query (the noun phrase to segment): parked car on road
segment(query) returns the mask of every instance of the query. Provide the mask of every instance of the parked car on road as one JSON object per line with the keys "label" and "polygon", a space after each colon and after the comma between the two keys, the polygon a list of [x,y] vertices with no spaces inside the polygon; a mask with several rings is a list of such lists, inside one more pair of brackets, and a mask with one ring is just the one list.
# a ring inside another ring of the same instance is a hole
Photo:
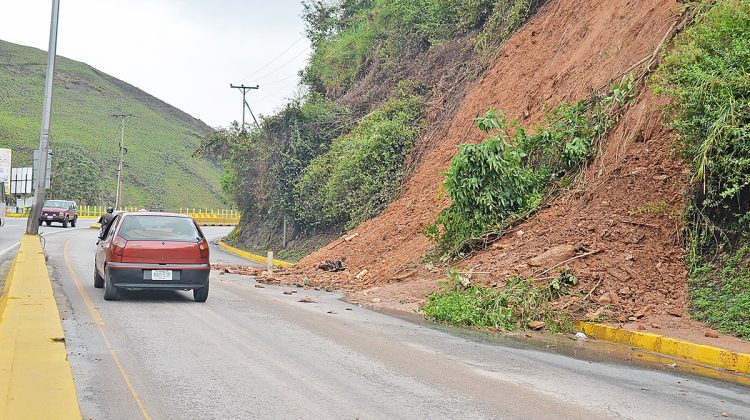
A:
{"label": "parked car on road", "polygon": [[40,227],[44,222],[49,227],[53,222],[57,223],[61,223],[64,228],[68,228],[69,223],[71,227],[76,227],[77,217],[78,219],[76,202],[71,200],[45,200],[39,222]]}
{"label": "parked car on road", "polygon": [[100,235],[95,256],[94,283],[95,288],[104,288],[104,300],[118,300],[120,289],[135,290],[193,290],[194,301],[205,302],[208,296],[210,267],[209,258],[209,245],[201,229],[191,217],[179,214],[148,212],[127,212],[118,214]]}

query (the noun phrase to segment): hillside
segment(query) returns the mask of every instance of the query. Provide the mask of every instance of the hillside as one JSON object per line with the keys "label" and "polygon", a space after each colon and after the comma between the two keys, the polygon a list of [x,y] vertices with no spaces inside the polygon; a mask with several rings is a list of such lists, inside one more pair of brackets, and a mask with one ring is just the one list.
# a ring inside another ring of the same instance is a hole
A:
{"label": "hillside", "polygon": [[[434,259],[435,245],[425,233],[452,202],[446,193],[445,174],[463,149],[456,146],[490,141],[474,119],[490,109],[499,109],[531,134],[546,125],[550,110],[560,104],[584,100],[620,81],[625,73],[652,70],[660,42],[686,22],[687,9],[672,1],[654,0],[640,3],[634,10],[628,1],[598,2],[594,6],[566,0],[549,1],[501,49],[498,60],[468,92],[442,135],[426,152],[399,196],[382,214],[354,228],[333,242],[301,260],[289,281],[308,279],[307,284],[348,291],[349,299],[375,306],[404,310],[427,310],[434,319],[465,324],[482,302],[472,300],[471,294],[501,297],[509,285],[540,284],[574,275],[570,292],[549,306],[545,319],[569,312],[575,319],[598,319],[646,330],[670,329],[672,333],[700,341],[707,327],[746,338],[747,253],[742,244],[747,220],[746,175],[721,181],[722,170],[732,174],[747,173],[742,154],[743,130],[729,132],[727,160],[712,161],[709,184],[698,185],[688,160],[676,153],[694,131],[699,144],[686,152],[705,150],[699,143],[708,137],[694,120],[709,121],[693,108],[683,108],[678,134],[669,128],[673,122],[665,116],[670,100],[653,93],[654,84],[647,78],[618,120],[595,147],[593,159],[571,183],[563,178],[557,193],[522,220],[505,226],[491,238],[491,244],[444,264]],[[693,34],[710,54],[717,39],[748,37],[746,16],[735,14],[742,2],[725,1],[712,18],[719,21]],[[699,93],[707,71],[713,71],[740,95],[745,84],[720,59],[747,63],[746,45],[726,42],[722,45],[737,45],[737,58],[719,50],[715,64],[703,64],[712,70],[689,69],[696,74],[694,91]],[[462,286],[441,286],[448,269],[457,270],[473,284],[462,296]],[[723,185],[725,202],[711,205],[705,189],[713,183]],[[317,266],[324,260],[342,260],[346,271],[324,274]],[[685,220],[696,208],[723,218],[701,221],[710,227]],[[685,45],[683,59],[709,63],[706,59],[695,59],[695,47]],[[724,336],[719,339],[726,347],[747,348],[745,344]],[[706,321],[708,326],[691,320],[691,316]],[[700,97],[695,103],[720,99]],[[500,328],[515,329],[523,323]]]}
{"label": "hillside", "polygon": [[[51,142],[53,153],[53,176],[51,196],[73,198],[83,203],[99,204],[113,203],[116,180],[116,167],[120,129],[119,121],[111,116],[115,113],[133,113],[137,117],[126,120],[125,145],[128,149],[123,184],[123,204],[138,207],[166,208],[219,206],[222,202],[220,187],[220,168],[209,160],[192,157],[202,138],[212,132],[211,128],[199,120],[125,82],[103,73],[85,64],[58,56],[56,67]],[[0,41],[0,147],[13,148],[13,166],[31,165],[31,152],[38,146],[47,53],[36,49]]]}

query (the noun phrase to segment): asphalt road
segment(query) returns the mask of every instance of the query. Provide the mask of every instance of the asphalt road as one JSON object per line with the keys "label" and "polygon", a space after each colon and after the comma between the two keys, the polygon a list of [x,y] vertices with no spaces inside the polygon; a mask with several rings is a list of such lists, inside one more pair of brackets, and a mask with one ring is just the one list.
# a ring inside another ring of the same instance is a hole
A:
{"label": "asphalt road", "polygon": [[[27,218],[7,218],[5,224],[0,227],[0,286],[4,283],[6,277],[12,261],[16,254],[20,240],[26,228]],[[41,225],[38,232],[45,238],[51,235],[56,235],[70,230],[79,229],[87,229],[95,221],[92,219],[78,219],[77,228],[64,228],[59,224],[54,224],[51,226]],[[2,292],[2,286],[0,288],[0,295]]]}
{"label": "asphalt road", "polygon": [[[619,347],[605,350],[564,338],[552,345],[547,341],[523,343],[515,339],[443,328],[371,311],[341,301],[337,294],[295,288],[295,294],[285,296],[283,287],[256,288],[253,280],[242,276],[212,274],[210,294],[207,303],[195,303],[190,292],[126,292],[123,301],[104,302],[101,289],[94,289],[92,280],[95,230],[73,230],[46,238],[46,251],[66,334],[68,351],[84,419],[288,418],[463,418],[721,418],[724,411],[732,418],[750,418],[750,387],[690,374],[684,363],[651,357]],[[228,261],[230,256],[214,248],[212,258]],[[222,228],[212,228],[209,236],[222,234]],[[628,359],[644,360],[642,365],[624,361]],[[314,303],[298,302],[308,296]]]}

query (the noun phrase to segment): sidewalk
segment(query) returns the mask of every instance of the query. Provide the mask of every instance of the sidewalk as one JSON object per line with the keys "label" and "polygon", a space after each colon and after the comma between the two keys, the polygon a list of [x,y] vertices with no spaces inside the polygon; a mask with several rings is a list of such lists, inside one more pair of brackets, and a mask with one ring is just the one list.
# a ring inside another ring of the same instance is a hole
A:
{"label": "sidewalk", "polygon": [[6,292],[0,300],[0,419],[80,419],[81,416],[71,371],[67,358],[64,335],[43,252],[38,236],[24,236],[5,285]]}

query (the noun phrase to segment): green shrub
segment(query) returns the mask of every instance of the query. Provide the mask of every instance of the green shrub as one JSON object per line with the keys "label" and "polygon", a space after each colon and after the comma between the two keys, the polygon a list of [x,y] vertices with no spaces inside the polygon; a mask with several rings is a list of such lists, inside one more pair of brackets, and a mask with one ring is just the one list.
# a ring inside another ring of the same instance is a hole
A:
{"label": "green shrub", "polygon": [[545,126],[538,128],[536,134],[530,135],[515,122],[509,124],[501,111],[489,110],[486,115],[475,120],[477,127],[491,136],[480,144],[462,144],[451,162],[444,185],[451,199],[450,205],[436,217],[435,223],[425,228],[425,234],[437,244],[433,252],[444,261],[458,258],[485,245],[492,236],[534,211],[551,192],[569,182],[569,177],[577,173],[593,156],[596,142],[610,129],[624,108],[634,97],[634,85],[628,78],[616,84],[609,95],[602,97],[598,96],[575,104],[564,104],[551,111],[545,119]]}
{"label": "green shrub", "polygon": [[693,181],[692,196],[686,212],[686,261],[690,275],[690,293],[694,316],[724,331],[750,339],[748,324],[750,285],[748,280],[746,243],[750,240],[750,2],[739,0],[723,0],[703,3],[691,27],[678,38],[655,77],[655,89],[674,98],[666,114],[679,136],[678,146],[682,154],[693,166]]}
{"label": "green shrub", "polygon": [[466,281],[459,272],[449,271],[450,281],[445,284],[443,289],[429,296],[422,309],[428,319],[448,324],[480,328],[489,328],[507,331],[514,331],[527,328],[528,323],[532,321],[544,321],[546,328],[553,332],[566,332],[572,330],[572,322],[570,317],[559,311],[552,310],[549,304],[568,292],[569,288],[577,283],[577,278],[567,271],[563,271],[547,285],[539,284],[533,279],[524,279],[517,276],[509,278],[502,287],[490,287],[469,284],[465,287]]}
{"label": "green shrub", "polygon": [[335,140],[328,151],[311,161],[294,187],[295,213],[300,225],[309,231],[327,227],[352,227],[380,213],[398,194],[404,176],[405,160],[412,148],[420,131],[425,104],[421,97],[405,93],[401,98],[389,101],[381,108],[365,117],[351,132]]}

